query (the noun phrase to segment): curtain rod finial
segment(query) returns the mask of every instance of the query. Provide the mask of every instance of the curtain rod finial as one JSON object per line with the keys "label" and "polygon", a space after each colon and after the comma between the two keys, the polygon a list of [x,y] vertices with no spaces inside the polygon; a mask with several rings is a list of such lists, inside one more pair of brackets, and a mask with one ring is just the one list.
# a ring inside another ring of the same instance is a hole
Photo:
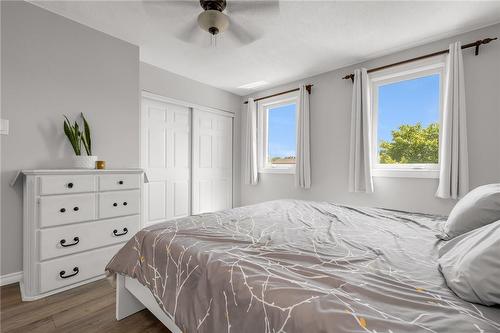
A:
{"label": "curtain rod finial", "polygon": [[478,40],[475,44],[475,54],[477,57],[479,53],[479,49],[480,45],[485,44],[487,44],[493,41],[497,40],[497,37],[493,37],[495,38],[486,38],[482,40]]}
{"label": "curtain rod finial", "polygon": [[308,93],[311,94],[312,88],[313,85],[309,84],[311,85],[306,85],[305,87]]}
{"label": "curtain rod finial", "polygon": [[350,80],[354,81],[354,74],[349,74],[345,76],[341,79],[347,80],[348,79],[352,79]]}
{"label": "curtain rod finial", "polygon": [[482,41],[482,44],[486,44],[491,43],[489,42],[499,39],[496,37],[492,38],[487,38]]}

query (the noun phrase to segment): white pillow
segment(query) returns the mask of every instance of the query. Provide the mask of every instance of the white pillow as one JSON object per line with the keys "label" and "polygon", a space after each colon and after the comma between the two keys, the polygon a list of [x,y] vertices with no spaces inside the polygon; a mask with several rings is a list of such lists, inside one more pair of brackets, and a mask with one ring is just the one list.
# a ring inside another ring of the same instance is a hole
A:
{"label": "white pillow", "polygon": [[490,184],[475,188],[463,197],[455,206],[452,210],[442,230],[442,234],[437,236],[442,239],[447,240],[495,221],[500,220],[500,184]]}
{"label": "white pillow", "polygon": [[439,251],[439,268],[443,275],[449,288],[455,292],[459,297],[467,301],[487,305],[500,304],[500,220],[457,237],[447,242]]}

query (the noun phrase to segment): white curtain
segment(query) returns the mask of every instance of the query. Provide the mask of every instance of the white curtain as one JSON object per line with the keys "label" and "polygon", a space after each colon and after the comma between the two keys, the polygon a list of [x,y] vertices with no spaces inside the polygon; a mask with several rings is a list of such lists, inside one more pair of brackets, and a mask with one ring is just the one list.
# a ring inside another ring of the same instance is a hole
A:
{"label": "white curtain", "polygon": [[447,63],[445,82],[445,88],[439,153],[440,169],[439,184],[436,196],[442,198],[451,198],[456,199],[461,197],[467,193],[469,189],[469,181],[468,158],[466,127],[466,114],[465,91],[463,62],[461,44],[459,41],[449,45],[449,52]]}
{"label": "white curtain", "polygon": [[245,184],[255,185],[258,184],[258,173],[257,150],[257,116],[256,103],[252,98],[248,98],[248,105],[246,117],[245,142],[244,159],[244,180]]}
{"label": "white curtain", "polygon": [[309,94],[305,86],[301,84],[299,94],[298,112],[297,131],[296,164],[295,183],[296,187],[300,187],[309,189],[311,185],[310,147],[310,117]]}
{"label": "white curtain", "polygon": [[354,81],[352,101],[350,149],[349,168],[349,192],[359,192],[372,193],[373,191],[371,143],[372,139],[371,129],[372,123],[370,93],[367,70],[363,68],[354,71]]}

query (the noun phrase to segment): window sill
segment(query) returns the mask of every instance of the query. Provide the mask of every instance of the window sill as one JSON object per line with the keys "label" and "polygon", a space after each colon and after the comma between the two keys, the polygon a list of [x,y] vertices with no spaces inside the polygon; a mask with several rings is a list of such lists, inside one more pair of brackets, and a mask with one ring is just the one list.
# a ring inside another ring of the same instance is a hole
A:
{"label": "window sill", "polygon": [[259,173],[270,174],[295,174],[295,168],[264,168],[266,169],[261,169],[260,168]]}
{"label": "window sill", "polygon": [[392,177],[401,178],[431,178],[435,179],[439,178],[439,170],[435,169],[413,169],[410,168],[406,169],[373,169],[371,174],[375,177],[383,177],[394,178]]}

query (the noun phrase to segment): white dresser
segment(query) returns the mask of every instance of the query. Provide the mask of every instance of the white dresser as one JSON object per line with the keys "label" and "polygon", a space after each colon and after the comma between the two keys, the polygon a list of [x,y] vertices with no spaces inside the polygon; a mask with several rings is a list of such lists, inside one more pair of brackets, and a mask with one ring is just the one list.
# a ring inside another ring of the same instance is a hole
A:
{"label": "white dresser", "polygon": [[105,266],[114,255],[142,226],[141,208],[144,177],[142,169],[112,170],[73,170],[23,170],[24,178],[24,227],[23,280],[20,285],[23,300],[34,300],[102,278]]}

